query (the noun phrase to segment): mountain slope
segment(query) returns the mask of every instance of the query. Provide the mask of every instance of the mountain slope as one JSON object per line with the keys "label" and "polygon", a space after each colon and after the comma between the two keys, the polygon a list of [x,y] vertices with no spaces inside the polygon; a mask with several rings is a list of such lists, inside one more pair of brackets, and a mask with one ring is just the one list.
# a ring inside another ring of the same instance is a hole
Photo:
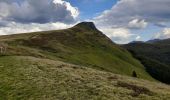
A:
{"label": "mountain slope", "polygon": [[138,77],[147,79],[152,80],[152,78],[148,75],[143,66],[139,61],[133,58],[129,52],[113,43],[112,41],[98,30],[97,29],[93,23],[89,22],[83,22],[71,28],[63,30],[58,30],[42,32],[38,32],[21,34],[5,36],[1,36],[0,39],[1,44],[7,47],[7,49],[5,53],[1,53],[2,55],[15,56],[13,55],[22,56],[32,56],[42,58],[46,58],[55,60],[59,60],[79,65],[87,66],[89,67],[107,71],[119,74],[127,75],[131,76],[132,72],[136,70]]}
{"label": "mountain slope", "polygon": [[90,68],[79,66],[58,61],[51,60],[26,56],[4,56],[0,58],[0,100],[168,100],[170,97],[170,86],[160,83],[152,82],[135,78],[124,76],[117,75],[112,73],[101,71]]}
{"label": "mountain slope", "polygon": [[170,52],[170,39],[165,39],[167,40],[158,40],[153,42],[147,43],[131,43],[123,46],[126,48],[133,54],[133,56],[140,60],[144,66],[145,66],[147,71],[155,78],[161,81],[166,83],[170,83]]}

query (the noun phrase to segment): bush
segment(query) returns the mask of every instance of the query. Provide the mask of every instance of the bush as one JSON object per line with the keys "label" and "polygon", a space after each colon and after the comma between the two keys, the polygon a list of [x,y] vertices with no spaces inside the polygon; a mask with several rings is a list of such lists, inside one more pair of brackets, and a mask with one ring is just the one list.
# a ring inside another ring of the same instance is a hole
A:
{"label": "bush", "polygon": [[132,72],[132,77],[137,77],[137,75],[135,71]]}

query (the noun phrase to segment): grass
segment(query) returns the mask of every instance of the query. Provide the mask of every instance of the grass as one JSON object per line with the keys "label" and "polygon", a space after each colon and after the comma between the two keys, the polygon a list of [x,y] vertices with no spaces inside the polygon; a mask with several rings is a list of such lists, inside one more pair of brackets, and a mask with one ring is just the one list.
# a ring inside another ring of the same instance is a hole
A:
{"label": "grass", "polygon": [[93,23],[85,24],[81,23],[71,28],[63,30],[40,32],[30,33],[20,34],[8,36],[2,36],[0,37],[0,41],[7,45],[7,51],[4,55],[13,56],[17,55],[22,56],[31,56],[41,58],[46,58],[54,60],[58,60],[71,63],[73,64],[86,66],[97,69],[115,73],[120,74],[131,76],[133,71],[135,70],[140,78],[151,80],[154,80],[145,70],[144,66],[137,60],[127,51],[121,47],[115,44],[107,37],[95,28],[94,29],[95,26],[91,24]]}
{"label": "grass", "polygon": [[[154,80],[146,71],[143,65],[136,59],[126,50],[119,46],[115,44],[107,37],[95,28],[95,26],[90,23],[81,23],[72,28],[67,29],[63,30],[40,32],[29,33],[5,36],[0,36],[0,44],[6,45],[6,52],[0,54],[0,100],[111,100],[168,100],[170,97],[170,86],[160,83]],[[133,71],[135,71],[138,77],[139,78],[128,77],[131,76]]]}
{"label": "grass", "polygon": [[109,99],[116,100],[168,100],[170,97],[170,87],[164,84],[156,82],[152,82],[140,79],[120,75],[94,69],[86,67],[65,63],[64,62],[38,58],[26,56],[5,56],[0,58],[0,96],[0,100],[58,100],[107,100]]}

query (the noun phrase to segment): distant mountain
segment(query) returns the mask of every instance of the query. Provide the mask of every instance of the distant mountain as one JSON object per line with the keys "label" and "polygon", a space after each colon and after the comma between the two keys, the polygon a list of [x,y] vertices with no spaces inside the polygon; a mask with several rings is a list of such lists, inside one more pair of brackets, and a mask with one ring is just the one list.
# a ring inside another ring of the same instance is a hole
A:
{"label": "distant mountain", "polygon": [[162,40],[155,42],[156,44],[169,45],[170,45],[170,39],[165,39],[163,40]]}
{"label": "distant mountain", "polygon": [[155,39],[146,41],[148,43],[153,43],[161,41],[160,39]]}
{"label": "distant mountain", "polygon": [[147,43],[151,43],[160,44],[164,45],[162,44],[169,45],[170,43],[170,38],[166,39],[156,39],[147,41]]}
{"label": "distant mountain", "polygon": [[132,43],[124,45],[123,47],[127,49],[130,53],[131,52],[134,57],[141,61],[141,63],[145,66],[147,71],[155,78],[161,81],[166,83],[170,83],[170,51],[170,39],[161,40],[155,39],[157,40],[152,40],[145,43],[141,43],[135,44]]}
{"label": "distant mountain", "polygon": [[135,43],[143,43],[143,41],[134,41],[130,42],[130,44]]}

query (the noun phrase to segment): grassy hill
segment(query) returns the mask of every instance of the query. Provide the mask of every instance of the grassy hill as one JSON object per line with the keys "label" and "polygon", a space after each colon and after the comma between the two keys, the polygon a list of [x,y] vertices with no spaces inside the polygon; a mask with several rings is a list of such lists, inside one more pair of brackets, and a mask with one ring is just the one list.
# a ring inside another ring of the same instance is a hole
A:
{"label": "grassy hill", "polygon": [[[170,97],[170,86],[164,84],[154,80],[146,71],[144,66],[136,59],[125,49],[115,44],[107,37],[98,30],[93,23],[89,22],[83,22],[71,28],[63,30],[59,30],[18,34],[12,35],[0,36],[0,47],[4,49],[0,49],[0,100],[111,100],[168,100]],[[138,78],[128,77],[132,75],[133,70],[137,73]]]}
{"label": "grassy hill", "polygon": [[131,43],[123,46],[126,48],[133,54],[133,56],[140,60],[142,64],[146,67],[146,69],[150,74],[151,75],[155,78],[161,81],[166,83],[170,83],[170,51],[170,39],[165,39],[167,40],[159,40],[150,42],[142,43]]}
{"label": "grassy hill", "polygon": [[160,83],[156,82],[152,82],[140,79],[124,76],[122,76],[108,72],[98,70],[86,67],[70,64],[64,62],[27,56],[4,56],[0,58],[0,100],[169,100],[170,96],[170,86]]}
{"label": "grassy hill", "polygon": [[94,24],[90,22],[83,22],[71,28],[63,30],[59,30],[40,32],[29,33],[4,36],[0,37],[0,44],[6,47],[6,51],[2,52],[1,55],[4,56],[30,56],[40,58],[44,58],[54,60],[58,60],[78,65],[88,66],[88,67],[115,73],[124,75],[128,75],[131,76],[133,71],[137,71],[136,72],[139,78],[147,79],[149,80],[153,80],[153,78],[146,72],[144,67],[139,61],[132,57],[132,55],[126,50],[113,43],[112,41],[98,30],[96,28]]}

